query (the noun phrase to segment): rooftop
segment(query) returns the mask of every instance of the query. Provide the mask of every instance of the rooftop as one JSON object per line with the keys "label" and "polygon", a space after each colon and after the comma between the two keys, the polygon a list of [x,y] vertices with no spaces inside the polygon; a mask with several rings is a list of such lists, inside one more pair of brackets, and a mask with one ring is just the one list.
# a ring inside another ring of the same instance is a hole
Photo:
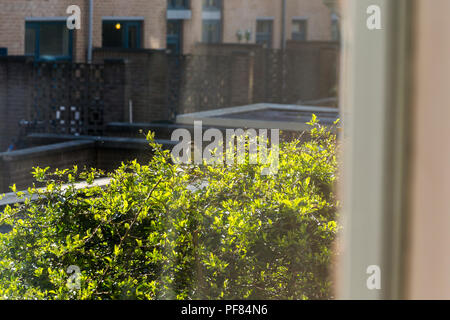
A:
{"label": "rooftop", "polygon": [[178,115],[176,119],[177,124],[191,125],[196,121],[202,121],[202,124],[206,126],[251,128],[262,129],[262,128],[301,131],[308,129],[306,123],[311,120],[313,114],[315,114],[320,122],[326,125],[330,125],[339,118],[339,109],[332,107],[324,107],[262,103],[261,103],[244,106],[227,108],[208,111]]}

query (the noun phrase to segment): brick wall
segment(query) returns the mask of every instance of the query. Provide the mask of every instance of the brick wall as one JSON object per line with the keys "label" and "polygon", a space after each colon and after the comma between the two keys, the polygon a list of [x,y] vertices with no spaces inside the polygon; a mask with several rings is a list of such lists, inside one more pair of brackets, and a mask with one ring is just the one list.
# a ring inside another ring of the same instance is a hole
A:
{"label": "brick wall", "polygon": [[22,190],[31,185],[33,178],[31,174],[32,168],[38,166],[42,168],[50,167],[54,169],[58,168],[62,169],[71,167],[78,164],[81,170],[84,166],[91,167],[95,167],[95,154],[94,143],[90,141],[76,141],[46,146],[30,148],[18,151],[6,153],[0,153],[0,192],[7,192],[12,184],[16,184],[18,190]]}
{"label": "brick wall", "polygon": [[244,105],[251,104],[253,100],[253,80],[254,64],[255,62],[253,53],[249,52],[241,51],[235,51],[232,55],[231,85],[231,89],[230,106],[239,106]]}
{"label": "brick wall", "polygon": [[[173,111],[168,99],[169,95],[178,95],[177,114],[263,102],[282,103],[297,103],[301,101],[328,98],[336,94],[338,57],[339,47],[337,43],[327,42],[305,42],[289,41],[287,51],[264,49],[256,45],[223,44],[211,45],[197,44],[194,55],[189,55],[179,60],[180,85],[177,93],[169,90],[169,77],[177,77],[172,72],[168,72],[168,58],[163,50],[118,50],[96,49],[94,53],[94,60],[102,66],[77,64],[68,65],[63,74],[58,71],[58,65],[47,64],[39,77],[35,79],[36,70],[32,63],[26,63],[24,58],[5,57],[0,59],[0,150],[5,150],[13,138],[18,137],[21,131],[19,124],[21,120],[33,121],[36,114],[36,105],[42,121],[54,120],[55,107],[73,105],[87,108],[84,114],[89,119],[92,112],[92,97],[97,97],[100,93],[102,117],[98,122],[103,125],[109,122],[129,122],[129,100],[133,105],[133,122],[150,122],[171,120]],[[74,71],[79,67],[88,78],[81,77],[74,80]],[[84,100],[73,102],[73,90],[79,91]],[[92,76],[91,70],[103,72],[103,76],[98,78]],[[90,130],[86,121],[81,127],[81,131]],[[36,98],[34,87],[38,88],[41,96]]]}
{"label": "brick wall", "polygon": [[[101,169],[107,172],[111,172],[120,166],[121,163],[136,159],[141,163],[147,163],[152,158],[152,152],[145,139],[110,137],[99,137],[85,136],[75,137],[67,135],[37,134],[32,134],[27,139],[31,147],[26,149],[4,153],[0,153],[0,193],[9,192],[9,186],[16,184],[18,190],[23,190],[30,186],[34,181],[31,173],[34,167],[40,166],[41,168],[50,167],[50,170],[71,168],[76,164],[81,171],[84,167]],[[175,144],[167,141],[159,142],[166,148],[170,148]]]}
{"label": "brick wall", "polygon": [[[273,48],[280,48],[281,44],[282,20],[282,1],[266,0],[224,0],[224,27],[223,38],[225,43],[233,43],[238,42],[236,33],[239,29],[244,31],[250,29],[252,32],[251,44],[255,42],[256,25],[257,18],[264,17],[269,17],[273,18]],[[308,19],[307,36],[308,40],[319,41],[326,41],[331,39],[331,13],[321,0],[287,0],[286,17],[286,36],[287,40],[292,39],[292,19],[297,16]]]}
{"label": "brick wall", "polygon": [[[258,45],[250,44],[196,44],[193,55],[188,57],[185,62],[179,113],[195,112],[232,106],[244,105],[254,103],[281,103],[296,104],[302,101],[321,99],[336,96],[339,56],[339,43],[324,41],[287,41],[287,51],[276,49],[265,49]],[[219,82],[220,86],[210,85]],[[216,99],[223,96],[223,101]]]}
{"label": "brick wall", "polygon": [[27,119],[31,97],[30,75],[32,74],[31,64],[26,62],[25,57],[0,57],[0,151],[4,151],[19,134],[21,130],[19,124],[21,120]]}
{"label": "brick wall", "polygon": [[167,0],[96,0],[94,3],[94,23],[93,28],[94,32],[93,39],[93,47],[102,47],[102,17],[107,16],[134,17],[144,17],[143,28],[143,48],[152,49],[160,49],[166,47],[166,20]]}
{"label": "brick wall", "polygon": [[[100,134],[106,122],[119,121],[124,121],[129,96],[126,75],[126,65],[121,61],[106,61],[104,65],[100,64],[42,63],[34,63],[23,57],[9,57],[0,57],[0,151],[5,151],[12,141],[20,139],[28,132],[52,132],[77,134]],[[73,105],[79,113],[79,118],[70,110]],[[65,110],[61,111],[61,106],[65,106]],[[62,112],[58,118],[58,110]]]}
{"label": "brick wall", "polygon": [[[166,105],[167,101],[167,88],[168,80],[167,57],[164,51],[158,50],[148,50],[144,49],[136,50],[115,50],[98,48],[94,50],[94,62],[100,63],[106,59],[123,59],[126,65],[126,81],[129,97],[132,101],[133,108],[133,120],[139,122],[147,122],[165,120],[170,119],[169,110]],[[124,120],[129,121],[128,105],[129,101],[126,101]]]}
{"label": "brick wall", "polygon": [[105,66],[104,71],[104,99],[105,111],[103,115],[103,121],[105,125],[110,122],[118,121],[122,122],[125,121],[127,116],[126,111],[127,105],[130,98],[130,85],[127,84],[127,75],[126,64],[120,60],[105,60],[104,63]]}
{"label": "brick wall", "polygon": [[[75,31],[74,62],[85,62],[88,36],[88,0],[1,0],[0,5],[0,47],[7,47],[10,55],[23,55],[25,38],[25,17],[59,17],[68,16],[66,10],[69,5],[79,5],[82,15],[82,28]],[[93,47],[102,47],[102,17],[109,16],[132,17],[143,17],[143,48],[152,49],[166,48],[166,18],[167,0],[95,0],[94,4],[93,31]],[[252,36],[251,43],[255,43],[256,21],[258,17],[274,17],[273,40],[274,48],[279,48],[281,41],[281,1],[267,0],[225,0],[223,11],[223,43],[237,43],[236,33],[238,29],[244,30],[248,29],[252,30]],[[297,17],[308,18],[308,40],[319,41],[331,40],[331,13],[321,0],[287,0],[287,9],[286,34],[288,41],[292,37],[292,18]],[[187,54],[193,52],[195,44],[202,41],[202,0],[191,0],[192,19],[183,21],[183,52]]]}
{"label": "brick wall", "polygon": [[[282,1],[266,0],[224,0],[222,17],[223,21],[223,43],[237,43],[236,31],[250,29],[252,32],[252,37],[249,43],[255,43],[256,22],[259,17],[273,17],[273,48],[280,48],[281,44],[281,27],[282,15],[281,7]],[[292,39],[292,20],[299,17],[308,19],[307,39],[311,41],[327,41],[331,39],[331,12],[324,4],[322,0],[287,0],[286,21],[286,36],[287,40]],[[202,0],[191,0],[191,5],[192,19],[183,21],[183,53],[188,54],[192,53],[196,50],[195,45],[202,41]]]}
{"label": "brick wall", "polygon": [[287,0],[286,17],[286,32],[287,40],[292,40],[292,29],[293,25],[292,20],[299,17],[307,19],[307,41],[331,41],[331,10],[325,5],[323,0],[318,1],[304,0],[297,1]]}
{"label": "brick wall", "polygon": [[[73,5],[78,5],[81,10],[81,30],[74,30],[74,61],[78,62],[82,62],[86,61],[86,54],[88,34],[88,0],[0,0],[0,47],[7,47],[9,55],[23,55],[25,48],[25,19],[29,17],[60,17],[69,16],[66,12],[68,6]],[[107,16],[135,17],[140,16],[144,17],[143,30],[143,46],[146,48],[165,48],[166,44],[165,34],[166,30],[166,0],[95,0],[94,5],[93,38],[93,47],[102,47],[102,17]]]}
{"label": "brick wall", "polygon": [[31,1],[27,0],[2,0],[0,3],[0,47],[7,47],[9,55],[23,55],[25,48],[25,19],[29,17],[56,17],[69,16],[66,12],[68,6],[73,5],[77,5],[81,8],[83,28],[74,31],[74,53],[75,61],[84,61],[85,57],[86,47],[87,28],[85,27],[87,22],[87,1],[81,0],[35,0]]}
{"label": "brick wall", "polygon": [[315,100],[323,98],[332,97],[337,95],[339,56],[339,43],[333,42],[306,42],[288,41],[287,46],[287,66],[288,64],[286,87],[286,96],[289,101],[294,102],[309,100]]}
{"label": "brick wall", "polygon": [[202,41],[202,11],[203,0],[190,0],[191,11],[192,15],[192,19],[183,21],[183,37],[182,41],[183,49],[183,53],[186,54],[192,53],[194,49],[194,45]]}
{"label": "brick wall", "polygon": [[185,57],[182,61],[182,82],[179,93],[180,99],[177,114],[208,110],[241,105],[251,104],[253,100],[254,90],[254,84],[255,56],[254,50],[262,48],[260,46],[239,44],[221,44],[213,45],[200,43],[195,46],[193,54]]}

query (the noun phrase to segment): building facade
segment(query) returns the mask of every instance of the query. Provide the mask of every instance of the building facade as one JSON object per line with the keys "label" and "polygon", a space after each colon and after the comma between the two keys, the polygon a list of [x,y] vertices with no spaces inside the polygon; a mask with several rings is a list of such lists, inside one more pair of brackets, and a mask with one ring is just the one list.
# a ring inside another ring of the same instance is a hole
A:
{"label": "building facade", "polygon": [[[89,0],[1,0],[0,5],[0,47],[6,48],[9,55],[27,55],[34,56],[39,59],[61,59],[81,62],[86,61],[89,38]],[[166,18],[167,0],[93,0],[92,33],[92,47],[98,47],[111,46],[115,47],[161,49],[166,48]],[[70,5],[76,5],[80,7],[81,29],[69,30],[66,25],[67,18],[72,14],[66,11]]]}
{"label": "building facade", "polygon": [[238,42],[238,38],[237,34],[240,32],[247,33],[250,43],[260,43],[272,48],[279,48],[282,46],[283,30],[282,31],[283,20],[285,21],[285,40],[292,40],[325,41],[331,40],[331,15],[330,10],[326,7],[322,1],[310,0],[286,0],[285,18],[283,19],[283,1],[261,0],[251,0],[245,1],[233,0],[229,0],[224,2],[224,42]]}
{"label": "building facade", "polygon": [[[68,60],[80,62],[86,61],[89,44],[93,47],[111,47],[129,49],[145,48],[150,49],[167,49],[174,54],[182,54],[191,53],[196,43],[259,43],[270,48],[281,48],[284,40],[331,40],[336,37],[331,10],[320,0],[286,0],[286,7],[283,11],[283,1],[261,0],[105,0],[2,0],[0,7],[0,54],[17,55],[29,55],[41,60]],[[72,14],[66,10],[72,5],[77,5],[80,9],[81,29],[68,30],[66,23],[67,17]],[[92,13],[92,32],[88,26]],[[286,26],[283,30],[283,20]]]}
{"label": "building facade", "polygon": [[[169,0],[168,15],[168,42],[177,40],[176,46],[183,53],[192,52],[194,44],[199,42],[216,43],[259,43],[271,48],[281,48],[283,40],[323,41],[338,40],[339,36],[337,17],[322,0],[285,0],[285,10],[283,10],[283,0],[190,0]],[[171,31],[177,35],[169,40]],[[179,5],[170,7],[170,3]],[[283,20],[285,25],[283,38]]]}

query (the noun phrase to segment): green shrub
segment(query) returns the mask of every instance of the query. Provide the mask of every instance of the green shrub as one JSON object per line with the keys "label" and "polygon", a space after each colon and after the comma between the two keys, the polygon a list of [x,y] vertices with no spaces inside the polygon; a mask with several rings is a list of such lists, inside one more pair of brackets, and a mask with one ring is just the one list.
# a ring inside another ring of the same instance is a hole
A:
{"label": "green shrub", "polygon": [[[279,174],[265,176],[260,174],[263,166],[246,164],[232,166],[174,165],[170,160],[170,152],[153,142],[153,134],[148,137],[155,155],[147,165],[140,165],[136,161],[123,165],[110,175],[111,183],[103,188],[95,186],[77,190],[72,184],[82,179],[90,183],[102,173],[95,170],[79,172],[77,168],[62,170],[49,174],[47,169],[36,168],[34,174],[37,180],[46,182],[46,188],[40,191],[34,188],[27,190],[38,199],[4,209],[0,223],[12,225],[12,231],[0,236],[0,298],[5,299],[325,299],[331,297],[328,270],[332,257],[332,244],[337,231],[336,218],[336,200],[332,189],[336,179],[336,136],[312,120],[311,139],[303,143],[297,140],[280,144]],[[79,266],[79,289],[68,286],[69,275],[67,270],[69,266]]]}

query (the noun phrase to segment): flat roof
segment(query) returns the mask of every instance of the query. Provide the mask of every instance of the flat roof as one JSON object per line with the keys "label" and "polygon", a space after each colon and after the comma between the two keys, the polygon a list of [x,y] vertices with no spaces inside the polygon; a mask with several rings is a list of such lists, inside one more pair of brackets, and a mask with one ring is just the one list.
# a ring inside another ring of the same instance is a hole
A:
{"label": "flat roof", "polygon": [[307,122],[311,120],[313,114],[315,114],[320,122],[325,125],[330,125],[339,118],[339,109],[332,107],[324,107],[262,103],[261,103],[244,106],[226,108],[200,112],[178,115],[176,119],[177,124],[187,124],[191,125],[196,121],[201,121],[204,126],[247,128],[260,128],[300,131],[308,130]]}

